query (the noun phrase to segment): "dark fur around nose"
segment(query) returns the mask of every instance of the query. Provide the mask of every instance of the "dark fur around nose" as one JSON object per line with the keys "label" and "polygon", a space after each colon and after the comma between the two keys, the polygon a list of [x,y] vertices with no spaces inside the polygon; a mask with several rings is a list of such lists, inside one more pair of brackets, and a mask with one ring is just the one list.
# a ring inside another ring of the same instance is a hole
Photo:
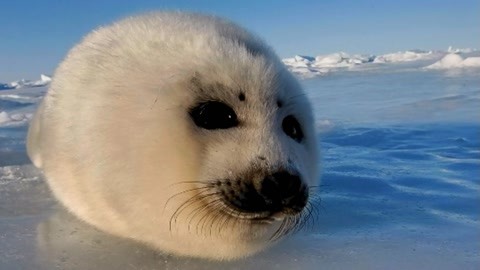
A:
{"label": "dark fur around nose", "polygon": [[308,197],[308,192],[306,187],[302,182],[299,176],[291,174],[285,171],[280,171],[264,177],[257,186],[250,182],[240,181],[234,182],[228,180],[219,185],[220,191],[229,204],[243,212],[256,213],[268,212],[273,213],[284,211],[292,211],[296,213],[301,211],[305,207]]}

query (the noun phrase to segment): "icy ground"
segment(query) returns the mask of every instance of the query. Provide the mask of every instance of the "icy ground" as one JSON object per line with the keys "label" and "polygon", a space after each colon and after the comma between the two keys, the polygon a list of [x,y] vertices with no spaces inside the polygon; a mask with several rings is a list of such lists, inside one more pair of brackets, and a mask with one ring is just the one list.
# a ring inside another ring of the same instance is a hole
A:
{"label": "icy ground", "polygon": [[[45,91],[45,87],[16,89],[0,91],[0,269],[282,269],[479,269],[480,258],[480,68],[451,65],[444,69],[424,68],[440,61],[445,55],[436,57],[387,64],[381,63],[339,70],[302,81],[315,109],[316,123],[322,143],[323,167],[322,186],[319,192],[321,200],[315,226],[254,257],[230,263],[206,261],[162,255],[135,243],[105,235],[69,216],[54,202],[39,172],[33,168],[26,156],[24,146],[27,123]],[[458,58],[444,61],[449,63],[458,62]],[[462,61],[469,56],[461,55]]]}
{"label": "icy ground", "polygon": [[24,88],[39,87],[48,85],[51,81],[51,77],[43,74],[41,74],[39,80],[34,80],[34,81],[22,79],[20,80],[8,83],[0,83],[0,90],[17,89]]}

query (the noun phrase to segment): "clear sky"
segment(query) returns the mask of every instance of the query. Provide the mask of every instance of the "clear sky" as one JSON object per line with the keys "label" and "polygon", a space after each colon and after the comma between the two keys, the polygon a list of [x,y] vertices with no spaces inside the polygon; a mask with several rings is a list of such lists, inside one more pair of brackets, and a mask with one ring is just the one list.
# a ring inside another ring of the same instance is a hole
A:
{"label": "clear sky", "polygon": [[256,1],[245,0],[241,1],[221,0],[202,1],[166,0],[139,0],[135,1],[115,0],[98,1],[88,0],[79,1],[45,0],[0,0],[0,82],[7,82],[22,78],[36,79],[40,73],[51,74],[70,48],[92,29],[129,15],[152,10],[184,10],[215,14],[229,18],[263,37],[277,52],[283,58],[297,54],[314,55],[343,51],[351,53],[367,53],[378,54],[410,49],[446,49],[449,45],[460,47],[480,48],[480,0],[427,0],[379,0],[373,1],[351,0],[332,0],[302,1],[298,0]]}

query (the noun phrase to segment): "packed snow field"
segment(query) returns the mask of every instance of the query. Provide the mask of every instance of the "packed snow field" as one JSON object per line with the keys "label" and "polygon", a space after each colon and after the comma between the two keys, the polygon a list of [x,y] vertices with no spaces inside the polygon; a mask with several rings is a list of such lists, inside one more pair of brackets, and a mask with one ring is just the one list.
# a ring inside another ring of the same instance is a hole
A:
{"label": "packed snow field", "polygon": [[106,235],[80,222],[63,211],[51,196],[40,173],[32,166],[25,153],[25,138],[28,122],[48,87],[42,86],[33,88],[24,85],[0,91],[0,269],[477,269],[480,262],[480,71],[478,51],[450,49],[450,53],[413,51],[377,56],[352,56],[342,53],[321,57],[298,57],[283,60],[291,70],[303,78],[302,83],[314,106],[318,135],[321,139],[322,165],[322,184],[318,191],[318,213],[310,227],[269,250],[247,259],[234,262],[212,262],[164,255],[132,242]]}

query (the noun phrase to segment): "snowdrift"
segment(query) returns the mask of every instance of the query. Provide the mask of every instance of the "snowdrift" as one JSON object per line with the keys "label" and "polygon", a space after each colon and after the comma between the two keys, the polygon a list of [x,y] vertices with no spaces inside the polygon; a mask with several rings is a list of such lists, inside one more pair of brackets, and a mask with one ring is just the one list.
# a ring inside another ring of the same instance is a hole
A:
{"label": "snowdrift", "polygon": [[429,69],[447,69],[470,68],[480,68],[480,57],[470,57],[464,58],[460,55],[451,53],[453,54],[448,54],[438,61],[433,64],[426,67],[424,68]]}

